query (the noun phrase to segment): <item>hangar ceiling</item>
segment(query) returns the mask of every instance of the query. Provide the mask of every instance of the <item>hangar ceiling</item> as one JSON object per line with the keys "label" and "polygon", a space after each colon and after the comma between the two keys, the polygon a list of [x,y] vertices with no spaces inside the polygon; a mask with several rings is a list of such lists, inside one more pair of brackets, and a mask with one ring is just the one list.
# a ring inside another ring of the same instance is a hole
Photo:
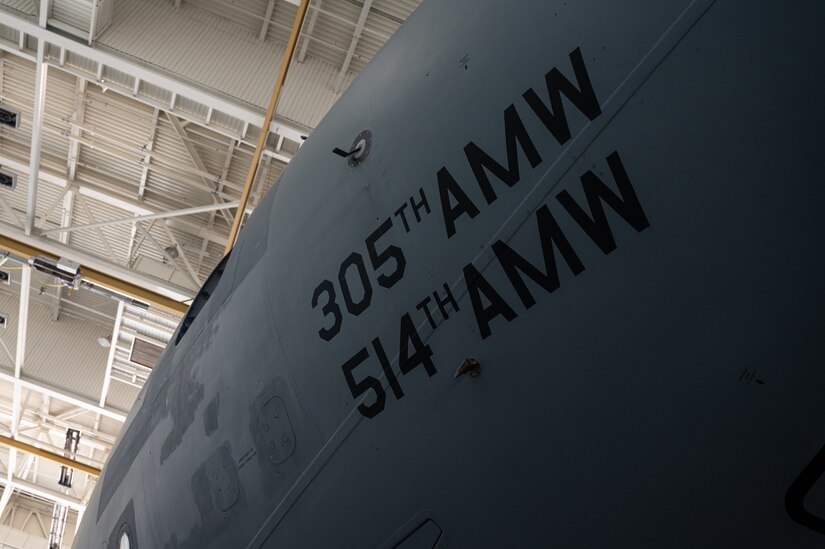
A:
{"label": "hangar ceiling", "polygon": [[[290,31],[300,6],[295,0],[0,0],[0,107],[19,117],[9,125],[0,125],[0,173],[14,179],[14,188],[0,187],[0,269],[9,275],[0,285],[0,436],[63,455],[68,428],[82,433],[75,458],[94,467],[103,467],[127,414],[186,305],[221,258],[235,215],[247,216],[278,178],[303,141],[358,73],[416,7],[421,0],[311,0],[245,210],[236,211]],[[71,487],[59,486],[60,465],[21,448],[0,444],[0,542],[17,547],[42,546],[54,525],[66,521],[64,547],[71,544],[74,529],[96,478],[76,470]],[[26,261],[40,252],[53,263],[69,261],[182,303],[177,312],[145,302],[113,299],[106,284],[72,288]]]}

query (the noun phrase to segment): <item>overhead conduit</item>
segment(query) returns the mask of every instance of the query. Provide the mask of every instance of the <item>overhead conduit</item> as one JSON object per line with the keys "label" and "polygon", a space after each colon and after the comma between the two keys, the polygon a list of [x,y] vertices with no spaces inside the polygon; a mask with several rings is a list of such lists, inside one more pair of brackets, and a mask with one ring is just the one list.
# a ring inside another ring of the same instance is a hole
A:
{"label": "overhead conduit", "polygon": [[[81,273],[83,280],[109,288],[115,291],[171,312],[182,314],[187,311],[188,305],[121,279],[87,267],[81,266]],[[54,260],[60,259],[57,256],[39,248],[24,243],[6,236],[0,235],[0,250],[5,250],[28,260],[33,257],[44,257]]]}
{"label": "overhead conduit", "polygon": [[300,31],[304,21],[308,6],[309,0],[301,0],[291,31],[285,52],[282,58],[280,70],[273,91],[257,143],[240,199],[240,203],[231,228],[224,253],[225,256],[233,247],[239,232],[242,219],[255,178],[260,160],[269,130],[293,55],[295,51]]}

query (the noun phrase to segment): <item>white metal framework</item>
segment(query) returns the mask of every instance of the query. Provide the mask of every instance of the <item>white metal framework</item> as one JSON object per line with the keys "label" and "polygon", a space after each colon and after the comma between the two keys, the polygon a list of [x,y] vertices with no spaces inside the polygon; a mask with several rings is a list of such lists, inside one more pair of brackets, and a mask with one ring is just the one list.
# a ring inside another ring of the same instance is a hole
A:
{"label": "white metal framework", "polygon": [[[245,211],[236,211],[275,78],[299,2],[293,0],[0,0],[0,107],[20,114],[18,127],[0,126],[0,171],[17,177],[15,189],[0,188],[0,235],[186,304],[221,258],[235,215],[247,216],[276,181],[307,136],[367,62],[417,6],[420,0],[312,0]],[[179,315],[113,299],[81,287],[69,288],[50,275],[32,268],[22,257],[1,251],[0,297],[0,401],[0,434],[63,456],[67,428],[82,431],[75,459],[102,467],[136,397],[152,370],[152,363],[177,326]],[[51,520],[66,520],[63,547],[68,546],[96,479],[77,470],[70,488],[57,484],[61,466],[20,449],[0,445],[0,544],[42,547],[52,531]]]}

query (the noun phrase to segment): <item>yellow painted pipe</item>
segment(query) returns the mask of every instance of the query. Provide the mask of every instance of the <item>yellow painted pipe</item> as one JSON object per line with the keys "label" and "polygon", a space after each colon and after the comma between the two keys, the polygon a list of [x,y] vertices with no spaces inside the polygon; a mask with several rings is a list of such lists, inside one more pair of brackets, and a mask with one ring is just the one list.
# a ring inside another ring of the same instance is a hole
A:
{"label": "yellow painted pipe", "polygon": [[[188,310],[188,305],[179,302],[150,290],[90,268],[81,267],[81,274],[84,280],[106,287],[171,312],[182,314]],[[60,259],[53,254],[0,234],[0,248],[27,259],[36,256],[42,256],[54,260]]]}
{"label": "yellow painted pipe", "polygon": [[22,451],[57,463],[88,474],[98,477],[101,473],[101,469],[66,457],[60,454],[39,448],[18,440],[8,437],[4,435],[0,435],[0,443],[5,445]]}
{"label": "yellow painted pipe", "polygon": [[263,149],[276,108],[297,43],[299,35],[308,7],[309,0],[302,0],[298,8],[286,49],[282,59],[280,69],[264,120],[240,199],[240,203],[230,231],[225,250],[224,255],[228,254],[233,247],[240,230],[240,225],[253,184]]}

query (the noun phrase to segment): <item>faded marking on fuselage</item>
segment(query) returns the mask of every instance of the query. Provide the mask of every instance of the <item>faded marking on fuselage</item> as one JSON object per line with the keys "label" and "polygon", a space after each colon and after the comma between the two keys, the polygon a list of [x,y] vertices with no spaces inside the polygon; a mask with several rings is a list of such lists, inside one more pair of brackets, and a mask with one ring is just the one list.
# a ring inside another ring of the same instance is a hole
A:
{"label": "faded marking on fuselage", "polygon": [[[587,124],[572,137],[567,148],[563,149],[543,173],[539,174],[532,187],[525,194],[521,203],[491,237],[489,243],[499,240],[509,241],[522,225],[535,216],[536,211],[584,152],[636,92],[643,83],[713,3],[713,0],[691,2],[676,19],[602,105],[603,116]],[[333,455],[365,417],[358,412],[357,407],[353,407],[303,472],[301,480],[292,485],[279,504],[275,506],[247,545],[248,549],[259,546],[267,540],[291,507]],[[472,261],[482,273],[496,259],[495,255],[484,249]],[[449,286],[461,301],[467,293],[458,291],[464,280],[463,276]],[[326,338],[320,335],[327,342],[336,334],[337,330]],[[422,320],[421,327],[428,325],[427,320]]]}
{"label": "faded marking on fuselage", "polygon": [[204,434],[208,437],[218,429],[219,423],[220,393],[217,393],[207,406],[203,416]]}
{"label": "faded marking on fuselage", "polygon": [[[186,534],[179,539],[177,532],[171,532],[163,547],[169,549],[188,547],[205,547],[212,546],[220,535],[246,507],[246,495],[240,482],[234,460],[231,457],[229,441],[225,441],[208,458],[201,463],[190,479],[191,497],[197,506],[199,519]],[[228,488],[231,483],[236,493],[228,499],[217,494],[218,488]],[[221,501],[228,505],[224,511],[218,507]]]}
{"label": "faded marking on fuselage", "polygon": [[172,427],[161,446],[160,460],[161,464],[179,447],[183,440],[184,435],[195,420],[197,406],[204,398],[204,385],[194,378],[195,369],[193,360],[187,356],[178,371],[174,382],[169,384],[166,394],[166,402],[165,407],[172,419]]}
{"label": "faded marking on fuselage", "polygon": [[204,386],[196,380],[200,359],[206,354],[209,344],[218,328],[216,321],[207,324],[183,356],[167,352],[163,354],[179,360],[175,363],[161,361],[153,375],[162,377],[152,377],[146,387],[142,403],[121,442],[115,448],[101,480],[100,495],[97,517],[99,521],[122,481],[127,477],[132,466],[156,428],[165,419],[171,416],[173,425],[161,448],[161,464],[180,444],[184,434],[195,421],[197,407],[204,397]]}

